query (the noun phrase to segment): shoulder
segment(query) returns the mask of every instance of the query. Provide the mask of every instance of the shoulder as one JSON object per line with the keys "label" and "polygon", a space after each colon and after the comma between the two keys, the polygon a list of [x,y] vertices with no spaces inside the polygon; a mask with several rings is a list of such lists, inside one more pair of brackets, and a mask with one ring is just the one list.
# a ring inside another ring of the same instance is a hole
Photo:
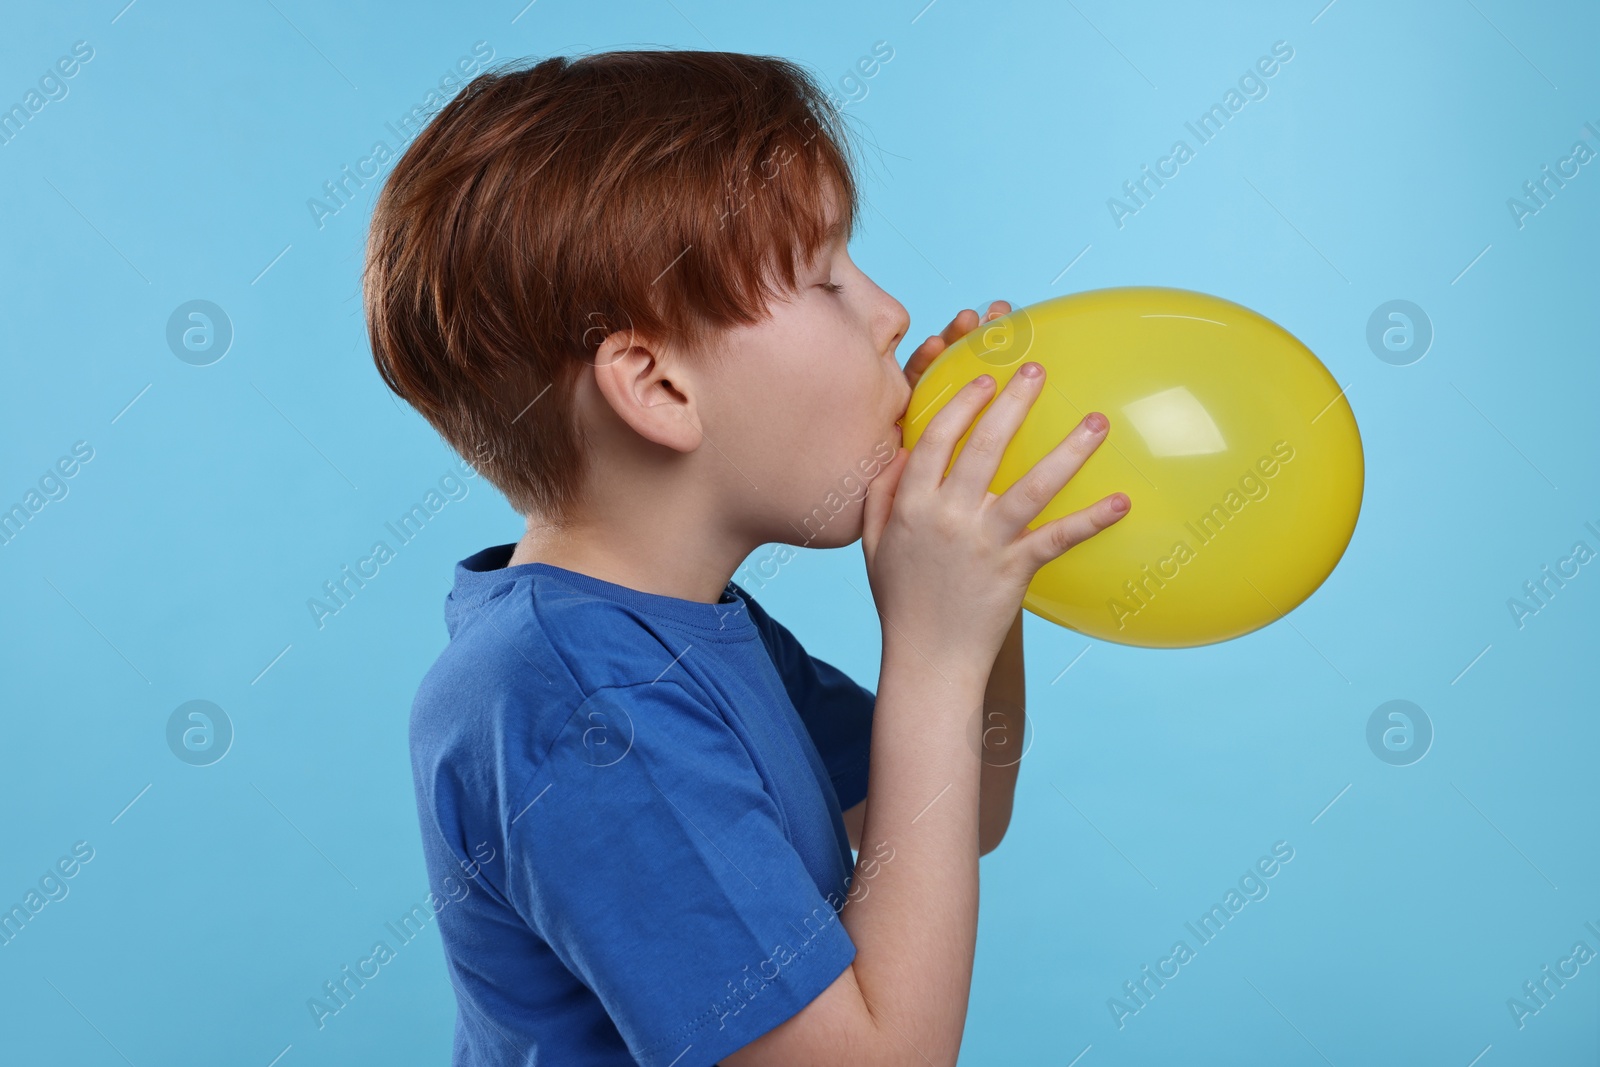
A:
{"label": "shoulder", "polygon": [[587,592],[556,576],[528,576],[509,582],[494,595],[466,610],[448,645],[442,651],[424,683],[437,682],[489,696],[508,691],[517,694],[537,693],[544,700],[560,692],[577,699],[600,688],[653,680],[660,673],[660,655],[665,648],[669,662],[680,650],[653,623],[625,604]]}
{"label": "shoulder", "polygon": [[[568,588],[561,583],[517,581],[469,610],[420,682],[410,711],[409,746],[418,788],[437,804],[445,792],[483,813],[515,803],[579,718],[592,727],[615,705],[625,710],[636,699],[705,704],[693,681],[643,690],[679,652],[624,607]],[[592,744],[605,735],[589,733]]]}
{"label": "shoulder", "polygon": [[788,653],[800,648],[800,644],[791,631],[771,615],[750,592],[736,582],[730,581],[729,586],[744,602],[751,620],[773,659],[781,663]]}

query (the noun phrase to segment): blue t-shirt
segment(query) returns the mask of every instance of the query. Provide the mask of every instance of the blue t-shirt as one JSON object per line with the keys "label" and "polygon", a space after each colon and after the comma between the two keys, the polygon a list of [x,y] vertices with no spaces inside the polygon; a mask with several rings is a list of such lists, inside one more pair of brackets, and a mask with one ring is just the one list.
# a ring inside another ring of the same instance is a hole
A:
{"label": "blue t-shirt", "polygon": [[856,951],[839,918],[854,869],[841,811],[865,799],[874,694],[813,656],[733,581],[715,604],[650,594],[541,562],[507,567],[513,544],[485,549],[458,563],[444,610],[450,642],[423,679],[411,713],[410,746],[425,859],[457,1010],[454,1065],[706,1067],[793,1016],[843,973]]}

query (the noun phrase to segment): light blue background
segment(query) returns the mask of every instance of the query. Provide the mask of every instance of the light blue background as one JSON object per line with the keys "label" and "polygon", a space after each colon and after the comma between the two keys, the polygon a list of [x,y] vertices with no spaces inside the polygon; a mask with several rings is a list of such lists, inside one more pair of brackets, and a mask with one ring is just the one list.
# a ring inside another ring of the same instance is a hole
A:
{"label": "light blue background", "polygon": [[[1600,567],[1589,565],[1519,630],[1506,602],[1600,524],[1595,418],[1600,164],[1590,164],[1519,230],[1506,203],[1600,119],[1594,5],[1472,2],[1239,4],[707,3],[320,4],[278,0],[219,4],[110,1],[13,6],[0,41],[0,105],[10,106],[79,39],[95,56],[0,152],[6,218],[0,504],[8,508],[80,439],[95,456],[0,554],[6,636],[0,904],[13,904],[79,839],[96,855],[0,954],[0,1061],[96,1065],[446,1063],[455,1008],[433,924],[319,1031],[305,1003],[427,894],[406,751],[408,702],[445,638],[440,612],[455,560],[520,535],[520,521],[480,478],[320,631],[305,604],[447,472],[455,457],[382,387],[366,345],[357,278],[374,184],[320,230],[305,204],[481,40],[501,59],[645,45],[774,53],[798,59],[835,84],[881,39],[895,54],[846,108],[874,142],[855,260],[913,313],[903,357],[962,308],[1131,283],[1197,288],[1255,308],[1303,339],[1347,389],[1366,444],[1367,493],[1352,544],[1331,579],[1284,622],[1216,647],[1155,652],[1090,641],[1029,615],[1026,636],[1032,742],[1008,840],[984,862],[981,925],[963,1064],[1572,1064],[1600,1062],[1600,961],[1589,964],[1519,1030],[1505,1002],[1600,925],[1596,692]],[[817,654],[875,685],[879,637],[858,549],[805,552],[753,592]],[[1296,849],[1271,886],[1119,1031],[1106,1005],[1278,840]],[[1295,57],[1121,230],[1105,204],[1280,39]],[[1364,740],[1372,709],[1397,697],[1417,702],[1437,730],[1431,751],[1410,767],[1381,763]],[[173,308],[199,297],[225,308],[236,334],[226,358],[202,368],[175,359],[164,338]],[[188,699],[216,701],[238,732],[224,760],[198,769],[168,751],[166,719]],[[1417,302],[1437,333],[1420,362],[1390,366],[1366,345],[1368,316],[1392,298]]]}

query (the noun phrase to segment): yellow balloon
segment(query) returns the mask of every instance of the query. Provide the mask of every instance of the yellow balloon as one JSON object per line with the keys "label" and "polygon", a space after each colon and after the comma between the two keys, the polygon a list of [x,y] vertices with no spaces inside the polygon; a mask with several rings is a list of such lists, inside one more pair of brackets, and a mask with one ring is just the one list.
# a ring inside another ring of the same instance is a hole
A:
{"label": "yellow balloon", "polygon": [[1315,355],[1283,328],[1252,310],[1214,296],[1174,288],[1122,287],[1072,294],[1034,304],[980,326],[942,352],[919,380],[903,423],[905,445],[912,448],[937,410],[963,385],[985,372],[994,376],[998,392],[1028,359],[1046,367],[1045,386],[1003,456],[990,491],[1002,494],[1093,410],[1110,421],[1108,437],[1030,525],[1033,529],[1121,490],[1133,501],[1124,518],[1040,568],[1023,599],[1025,609],[1064,627],[1113,642],[1151,648],[1193,647],[1232,639],[1275,621],[1303,602],[1331,573],[1352,537],[1362,498],[1365,465],[1359,432],[1343,390]]}

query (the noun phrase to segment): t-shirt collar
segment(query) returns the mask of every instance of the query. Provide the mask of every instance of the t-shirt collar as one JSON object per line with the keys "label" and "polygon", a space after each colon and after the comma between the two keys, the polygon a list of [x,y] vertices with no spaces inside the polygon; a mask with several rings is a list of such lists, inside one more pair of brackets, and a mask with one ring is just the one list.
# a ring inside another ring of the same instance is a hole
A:
{"label": "t-shirt collar", "polygon": [[726,639],[744,639],[757,634],[741,589],[731,581],[725,586],[718,603],[713,604],[646,592],[547,563],[537,561],[513,566],[506,566],[516,546],[510,543],[484,549],[456,563],[453,588],[446,603],[446,621],[452,635],[462,612],[475,605],[504,583],[540,576],[552,576],[588,595],[617,602],[625,607],[675,622],[709,636],[718,634]]}

